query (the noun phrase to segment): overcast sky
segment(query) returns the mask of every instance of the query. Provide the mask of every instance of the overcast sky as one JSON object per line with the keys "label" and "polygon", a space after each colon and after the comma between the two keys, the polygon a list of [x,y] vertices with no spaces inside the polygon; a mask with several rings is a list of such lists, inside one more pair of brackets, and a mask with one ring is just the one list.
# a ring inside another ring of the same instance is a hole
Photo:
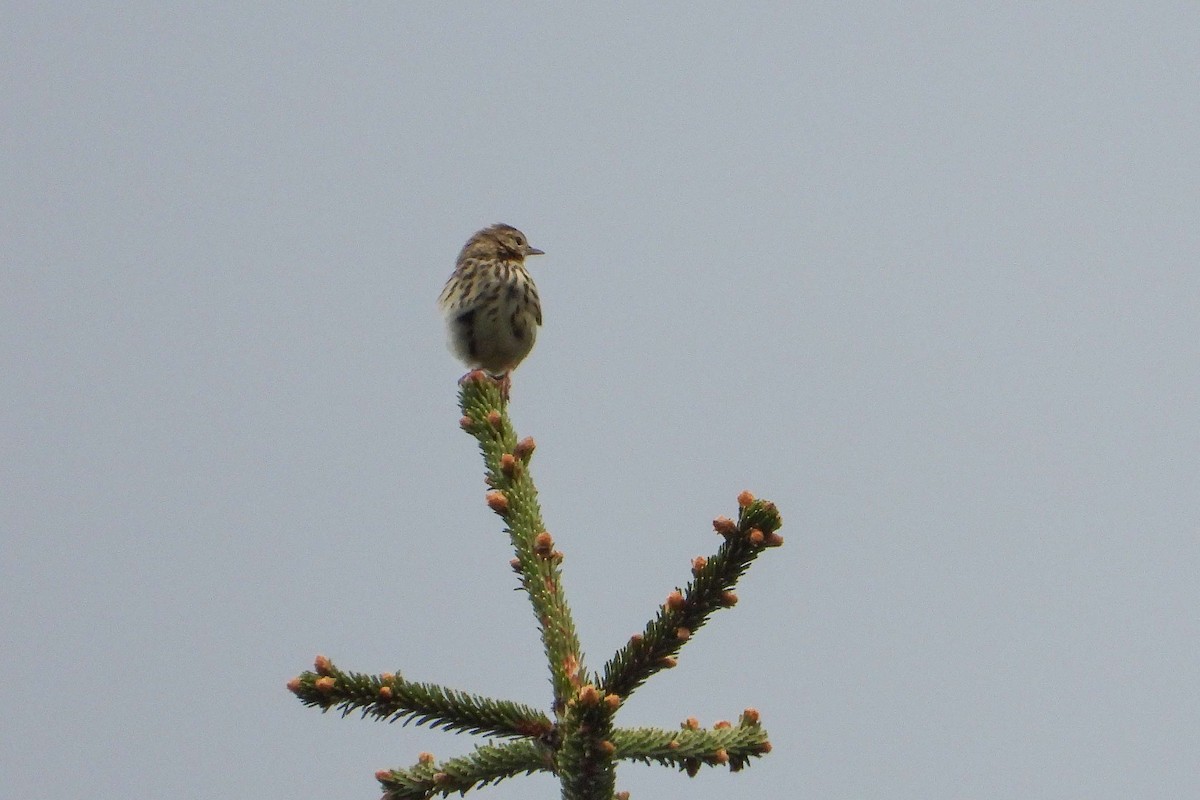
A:
{"label": "overcast sky", "polygon": [[[520,433],[538,439],[533,465],[590,666],[598,669],[718,541],[710,525],[746,487],[780,505],[786,546],[765,554],[739,585],[740,605],[719,615],[621,711],[619,724],[673,726],[692,715],[706,725],[757,706],[775,749],[740,775],[706,768],[694,781],[662,768],[622,766],[618,784],[638,798],[1175,798],[1200,796],[1200,92],[1200,6],[1190,3],[503,4],[363,3],[334,14],[326,4],[10,3],[0,25],[0,589],[2,794],[16,798],[377,798],[374,770],[466,753],[477,740],[305,710],[283,686],[322,652],[347,670],[384,671],[548,707],[548,671],[496,517],[487,510],[476,443],[457,428],[456,378],[435,300],[467,235],[494,221],[517,225],[547,254],[531,262],[546,316],[536,350],[514,376],[512,415]],[[480,798],[558,797],[553,779],[514,778]]]}

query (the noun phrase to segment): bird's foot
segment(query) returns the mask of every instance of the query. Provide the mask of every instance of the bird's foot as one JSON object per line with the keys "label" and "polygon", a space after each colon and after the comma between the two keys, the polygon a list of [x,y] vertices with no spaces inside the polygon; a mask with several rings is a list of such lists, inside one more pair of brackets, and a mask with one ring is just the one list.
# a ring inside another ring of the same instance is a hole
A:
{"label": "bird's foot", "polygon": [[507,372],[500,375],[495,375],[481,369],[474,369],[462,376],[459,381],[460,386],[473,382],[491,381],[499,389],[502,401],[506,403],[509,399],[511,387],[511,373]]}
{"label": "bird's foot", "polygon": [[459,385],[465,385],[469,383],[482,381],[487,379],[491,379],[491,377],[488,373],[481,369],[474,369],[463,375],[459,380]]}

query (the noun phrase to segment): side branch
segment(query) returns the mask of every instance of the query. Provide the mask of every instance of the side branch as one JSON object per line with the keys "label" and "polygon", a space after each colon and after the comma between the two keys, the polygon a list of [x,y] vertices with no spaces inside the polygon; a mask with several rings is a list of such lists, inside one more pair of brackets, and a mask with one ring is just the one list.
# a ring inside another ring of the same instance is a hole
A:
{"label": "side branch", "polygon": [[538,737],[549,733],[553,726],[549,719],[538,710],[514,702],[485,698],[432,684],[411,682],[395,674],[370,675],[341,671],[322,655],[316,659],[316,672],[306,672],[288,682],[288,687],[305,705],[318,707],[325,711],[336,708],[345,716],[359,709],[364,717],[370,716],[389,722],[401,720],[444,730],[477,733],[499,737]]}
{"label": "side branch", "polygon": [[409,769],[383,770],[375,773],[383,788],[385,800],[425,800],[439,795],[462,794],[471,789],[498,782],[509,777],[543,771],[553,771],[552,755],[547,747],[534,741],[526,740],[495,746],[478,747],[471,754],[435,764],[432,755],[423,754],[418,764]]}
{"label": "side branch", "polygon": [[709,559],[697,558],[693,563],[693,580],[683,589],[672,592],[654,619],[648,623],[643,633],[635,636],[607,662],[599,687],[604,692],[625,698],[653,674],[676,663],[674,656],[715,611],[732,606],[738,600],[731,589],[749,566],[765,549],[781,545],[783,540],[776,532],[783,523],[774,503],[754,499],[747,491],[739,496],[739,518],[737,524],[723,516],[714,521],[714,528],[726,538],[717,553]]}
{"label": "side branch", "polygon": [[746,708],[736,726],[726,722],[718,723],[710,730],[700,729],[698,723],[690,719],[677,732],[651,728],[617,729],[611,734],[617,759],[676,766],[694,775],[701,765],[714,766],[728,765],[730,770],[736,772],[748,765],[750,759],[760,757],[771,750],[766,731],[760,726],[758,711]]}

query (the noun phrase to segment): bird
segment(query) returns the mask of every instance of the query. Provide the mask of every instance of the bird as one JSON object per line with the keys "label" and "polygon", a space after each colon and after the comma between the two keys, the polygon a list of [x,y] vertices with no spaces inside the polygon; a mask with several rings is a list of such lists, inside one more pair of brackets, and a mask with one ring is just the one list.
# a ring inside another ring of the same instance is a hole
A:
{"label": "bird", "polygon": [[538,291],[525,266],[525,257],[545,254],[542,250],[532,247],[524,233],[510,225],[498,223],[478,231],[469,238],[458,255],[455,268],[439,296],[438,303],[447,323],[451,349],[457,357],[472,369],[485,371],[500,384],[503,397],[507,398],[511,382],[510,374],[531,352],[543,318]]}

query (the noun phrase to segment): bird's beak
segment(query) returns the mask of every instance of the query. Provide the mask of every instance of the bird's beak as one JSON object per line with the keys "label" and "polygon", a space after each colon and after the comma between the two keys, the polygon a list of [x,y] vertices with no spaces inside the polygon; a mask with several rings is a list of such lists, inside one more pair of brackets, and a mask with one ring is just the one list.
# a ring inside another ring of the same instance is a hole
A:
{"label": "bird's beak", "polygon": [[527,245],[525,249],[525,255],[540,255],[544,254],[544,251]]}

